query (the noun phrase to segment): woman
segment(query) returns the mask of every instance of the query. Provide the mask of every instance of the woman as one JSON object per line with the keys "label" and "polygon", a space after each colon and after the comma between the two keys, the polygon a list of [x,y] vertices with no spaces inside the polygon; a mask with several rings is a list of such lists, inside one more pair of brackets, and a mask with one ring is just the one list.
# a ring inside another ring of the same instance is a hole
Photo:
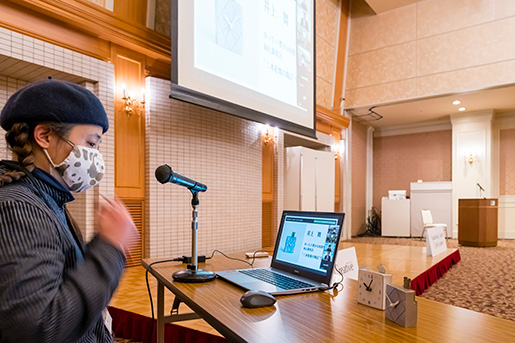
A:
{"label": "woman", "polygon": [[85,244],[77,227],[66,209],[66,204],[74,199],[71,192],[81,192],[99,183],[105,171],[102,156],[98,150],[102,134],[108,130],[108,120],[102,104],[91,92],[77,85],[53,80],[49,80],[32,84],[16,92],[6,103],[0,115],[0,125],[7,131],[5,136],[15,161],[0,161],[0,342],[112,342],[109,318],[106,308],[120,279],[125,261],[124,253],[138,234],[128,212],[119,201],[108,199],[101,205],[96,220],[96,235],[89,243]]}

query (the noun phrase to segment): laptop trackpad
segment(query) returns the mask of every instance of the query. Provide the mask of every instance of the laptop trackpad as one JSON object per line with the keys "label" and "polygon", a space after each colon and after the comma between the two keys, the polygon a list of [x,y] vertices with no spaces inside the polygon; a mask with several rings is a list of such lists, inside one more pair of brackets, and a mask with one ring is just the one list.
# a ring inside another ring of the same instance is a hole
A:
{"label": "laptop trackpad", "polygon": [[278,290],[276,286],[269,284],[265,282],[245,282],[245,283],[241,285],[250,290],[259,290],[267,292],[275,292]]}

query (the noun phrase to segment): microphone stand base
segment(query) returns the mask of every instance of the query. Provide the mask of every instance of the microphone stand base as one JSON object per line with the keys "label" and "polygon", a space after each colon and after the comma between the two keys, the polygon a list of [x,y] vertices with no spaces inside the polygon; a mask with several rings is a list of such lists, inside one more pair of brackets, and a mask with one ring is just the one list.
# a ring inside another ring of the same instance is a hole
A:
{"label": "microphone stand base", "polygon": [[186,270],[178,271],[172,274],[172,278],[173,276],[174,281],[188,283],[199,283],[213,281],[216,275],[213,272],[199,269],[200,270],[192,270],[188,269]]}

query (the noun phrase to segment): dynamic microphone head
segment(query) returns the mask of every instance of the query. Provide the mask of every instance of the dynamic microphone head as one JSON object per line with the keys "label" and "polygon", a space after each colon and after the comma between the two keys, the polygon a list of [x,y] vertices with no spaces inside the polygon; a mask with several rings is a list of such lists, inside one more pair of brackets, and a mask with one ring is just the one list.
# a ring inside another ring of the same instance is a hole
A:
{"label": "dynamic microphone head", "polygon": [[158,181],[163,184],[169,181],[169,180],[173,173],[171,167],[165,164],[158,167],[155,171],[155,176]]}

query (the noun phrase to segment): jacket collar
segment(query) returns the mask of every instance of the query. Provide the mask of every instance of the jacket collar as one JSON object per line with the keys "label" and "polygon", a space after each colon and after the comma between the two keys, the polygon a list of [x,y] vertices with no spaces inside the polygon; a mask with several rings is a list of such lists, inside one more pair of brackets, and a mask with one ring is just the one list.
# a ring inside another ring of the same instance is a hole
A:
{"label": "jacket collar", "polygon": [[2,160],[0,164],[7,168],[5,169],[24,171],[27,176],[21,179],[21,181],[31,186],[40,192],[43,192],[52,198],[60,208],[67,203],[74,200],[72,193],[68,190],[50,174],[41,169],[36,167],[32,172],[28,172],[27,169],[22,166],[16,161]]}

